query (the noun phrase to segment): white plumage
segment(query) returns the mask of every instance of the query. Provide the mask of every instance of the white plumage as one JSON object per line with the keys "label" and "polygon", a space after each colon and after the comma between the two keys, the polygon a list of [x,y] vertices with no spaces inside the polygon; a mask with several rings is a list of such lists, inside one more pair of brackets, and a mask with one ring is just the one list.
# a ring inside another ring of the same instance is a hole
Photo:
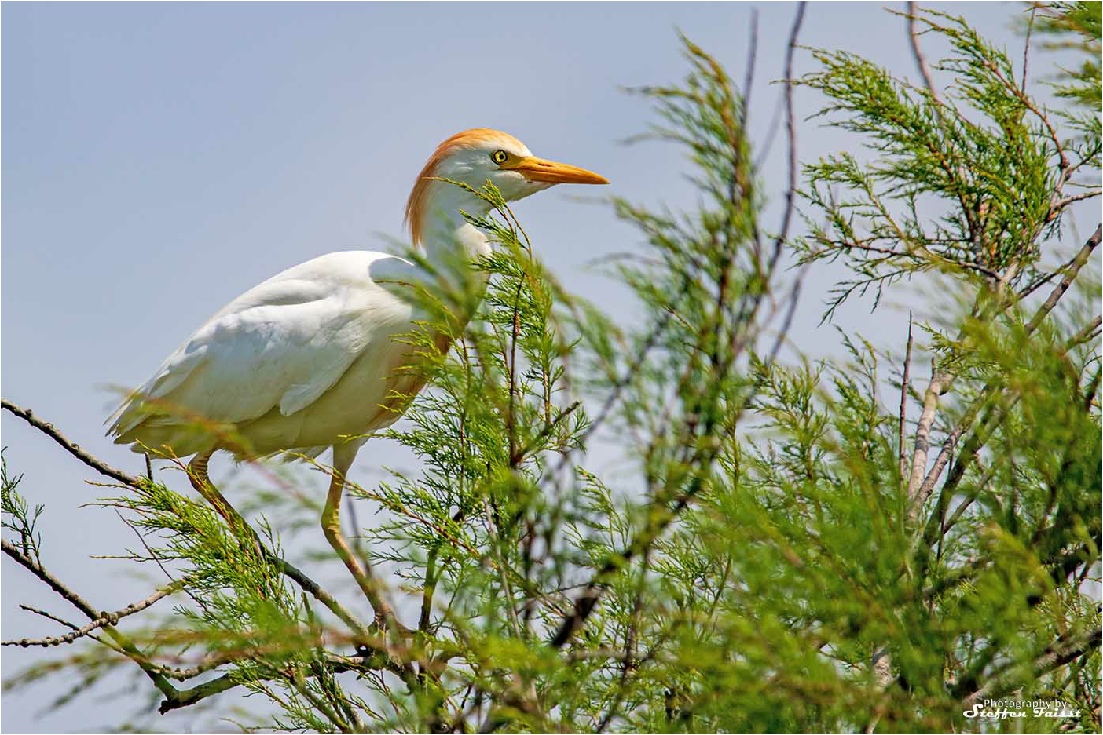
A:
{"label": "white plumage", "polygon": [[151,380],[122,408],[111,430],[122,444],[135,442],[135,450],[170,451],[181,458],[214,448],[219,438],[203,430],[204,421],[230,425],[249,445],[235,448],[235,453],[265,455],[291,449],[314,455],[343,436],[367,433],[390,424],[399,414],[386,408],[398,377],[392,367],[410,347],[397,339],[414,328],[413,300],[400,292],[419,275],[415,266],[400,258],[376,252],[340,252],[328,254],[289,269],[247,291],[218,312],[161,365]]}
{"label": "white plumage", "polygon": [[[413,245],[424,248],[427,269],[396,256],[375,252],[338,252],[324,255],[280,273],[236,298],[198,329],[112,416],[109,434],[136,451],[180,458],[196,455],[189,466],[192,483],[229,522],[235,513],[207,477],[207,461],[216,450],[229,450],[239,457],[268,455],[286,451],[314,455],[333,446],[333,477],[322,521],[328,539],[380,613],[371,583],[340,533],[338,511],[344,477],[366,435],[394,423],[423,383],[410,368],[417,354],[408,336],[428,316],[420,311],[413,287],[437,293],[470,283],[471,273],[456,275],[456,265],[490,251],[487,238],[461,215],[485,216],[490,205],[459,183],[476,190],[491,180],[507,201],[517,200],[558,183],[607,184],[603,177],[579,168],[537,158],[516,138],[491,129],[472,129],[453,136],[440,144],[416,180],[405,211]],[[443,353],[451,342],[446,334],[428,335]],[[476,278],[472,284],[478,297],[485,284]],[[470,314],[456,314],[460,327]]]}
{"label": "white plumage", "polygon": [[[333,252],[286,270],[236,298],[203,325],[115,413],[109,433],[138,451],[186,457],[224,447],[236,454],[262,456],[288,450],[310,454],[384,427],[398,418],[405,407],[394,400],[395,393],[411,393],[420,388],[407,370],[415,352],[403,337],[427,316],[417,311],[412,285],[433,288],[433,275],[402,258],[378,252]],[[485,236],[462,219],[461,210],[474,215],[486,214],[489,205],[464,188],[437,179],[451,179],[479,189],[489,178],[508,200],[516,200],[560,182],[605,183],[603,178],[585,170],[535,158],[519,140],[498,131],[477,129],[454,135],[439,146],[416,181],[406,212],[414,244],[424,246],[429,264],[443,274],[454,268],[457,250],[472,258],[489,250]],[[233,444],[227,430],[247,443]]]}

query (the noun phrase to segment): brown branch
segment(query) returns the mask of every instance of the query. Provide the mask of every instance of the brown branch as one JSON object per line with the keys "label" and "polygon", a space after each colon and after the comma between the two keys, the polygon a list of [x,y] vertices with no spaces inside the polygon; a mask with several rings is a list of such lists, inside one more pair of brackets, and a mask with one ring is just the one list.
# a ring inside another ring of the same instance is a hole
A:
{"label": "brown branch", "polygon": [[5,399],[0,399],[0,405],[4,409],[21,418],[53,439],[71,454],[85,464],[100,473],[130,487],[137,489],[142,488],[142,481],[137,478],[110,466],[95,458],[65,436],[52,425],[34,416],[30,409],[25,409]]}
{"label": "brown branch", "polygon": [[[98,611],[80,596],[60,581],[39,564],[29,558],[10,542],[3,540],[0,544],[4,553],[21,565],[52,589],[56,593],[76,608],[90,620],[95,621],[104,617],[104,613]],[[115,628],[111,623],[102,625],[103,631],[122,652],[127,657],[134,661],[143,671],[162,694],[168,699],[173,699],[179,691],[158,671],[158,667],[154,664],[124,635]]]}
{"label": "brown branch", "polygon": [[[807,271],[806,267],[802,267],[790,290],[787,300],[787,307],[775,340],[768,354],[766,364],[773,365],[778,355],[781,347],[791,328],[802,289],[805,276]],[[770,317],[770,322],[775,318],[777,313],[776,308]]]}
{"label": "brown branch", "polygon": [[906,14],[909,40],[913,56],[923,80],[925,88],[932,99],[940,108],[943,104],[935,86],[928,62],[919,44],[919,33],[916,22],[918,18],[917,13],[918,9],[915,2],[908,2]]}
{"label": "brown branch", "polygon": [[1058,276],[1065,273],[1077,263],[1082,254],[1079,250],[1072,258],[1057,268],[1052,272],[1045,274],[1036,279],[1026,286],[1016,295],[1015,302],[1018,303],[1023,301],[1037,290],[1051,281]]}
{"label": "brown branch", "polygon": [[1028,335],[1037,329],[1041,322],[1055,307],[1077,276],[1103,238],[1103,224],[1100,224],[1094,233],[1085,243],[1077,254],[1064,269],[1065,275],[1026,326],[1026,331]]}
{"label": "brown branch", "polygon": [[772,272],[780,256],[783,245],[788,236],[795,207],[794,199],[796,192],[798,173],[796,121],[793,99],[793,63],[799,35],[803,23],[806,6],[806,2],[801,2],[798,6],[790,31],[786,54],[784,83],[785,87],[784,93],[788,149],[787,185],[782,226],[774,242],[774,248],[766,272]]}
{"label": "brown branch", "polygon": [[98,620],[104,615],[93,608],[90,604],[47,571],[44,567],[24,554],[13,544],[6,540],[1,540],[0,545],[4,553],[31,572],[64,599],[84,614],[91,620]]}
{"label": "brown branch", "polygon": [[148,608],[160,600],[178,591],[186,584],[187,580],[180,580],[161,589],[143,600],[131,604],[115,612],[102,614],[86,626],[79,628],[68,634],[61,636],[32,639],[26,639],[3,641],[0,645],[24,647],[41,646],[50,647],[70,643],[104,626],[117,624],[119,620]]}
{"label": "brown branch", "polygon": [[1103,319],[1098,314],[1092,321],[1069,339],[1066,343],[1064,350],[1064,354],[1075,347],[1088,341],[1098,336],[1099,329],[1103,324]]}
{"label": "brown branch", "polygon": [[1103,190],[1098,188],[1065,197],[1052,204],[1049,218],[1050,220],[1059,212],[1074,203],[1087,200],[1101,196]]}
{"label": "brown branch", "polygon": [[901,389],[898,432],[899,440],[898,446],[900,479],[902,484],[907,471],[906,440],[906,420],[908,396],[908,390],[910,386],[910,373],[913,345],[913,321],[909,314],[909,327],[905,358],[901,381]]}
{"label": "brown branch", "polygon": [[[1042,653],[1031,662],[1029,670],[1023,678],[1033,680],[1053,671],[1100,647],[1103,630],[1098,626],[1082,634],[1063,641],[1059,639],[1045,648]],[[1021,682],[1015,677],[1017,666],[1012,662],[1001,667],[989,677],[987,683],[968,693],[955,691],[955,696],[962,698],[962,704],[968,707],[979,701],[999,696],[1021,686]]]}
{"label": "brown branch", "polygon": [[[51,438],[84,464],[103,475],[134,489],[140,490],[144,487],[143,481],[122,471],[110,466],[91,455],[69,439],[51,424],[42,420],[34,415],[31,410],[23,408],[3,398],[0,405],[4,409],[21,418]],[[279,568],[281,572],[318,600],[355,632],[359,634],[365,634],[365,628],[350,614],[332,596],[303,572],[261,544],[257,541],[265,558]],[[98,618],[97,614],[91,616],[92,620]]]}
{"label": "brown branch", "polygon": [[740,124],[745,130],[747,126],[757,56],[759,19],[757,8],[752,6],[746,68],[743,87],[741,117]]}
{"label": "brown branch", "polygon": [[[210,697],[233,688],[242,684],[241,677],[227,674],[184,690],[177,690],[176,697],[168,698],[162,702],[158,709],[160,714],[190,706]],[[362,672],[368,669],[358,659],[344,657],[326,652],[326,660],[323,664],[326,671],[333,674],[351,671],[358,671]]]}
{"label": "brown branch", "polygon": [[1022,63],[1022,78],[1020,88],[1021,92],[1025,95],[1027,86],[1029,57],[1032,37],[1038,8],[1037,4],[1033,4],[1031,8],[1031,12],[1025,36]]}

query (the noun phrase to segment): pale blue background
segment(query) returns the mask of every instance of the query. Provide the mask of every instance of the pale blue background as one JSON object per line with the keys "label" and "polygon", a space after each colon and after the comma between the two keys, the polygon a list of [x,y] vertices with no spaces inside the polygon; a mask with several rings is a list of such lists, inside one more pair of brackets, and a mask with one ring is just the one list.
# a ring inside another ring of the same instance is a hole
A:
{"label": "pale blue background", "polygon": [[[203,320],[233,296],[290,265],[334,249],[386,249],[386,236],[401,236],[401,212],[413,177],[439,140],[466,127],[490,125],[515,134],[540,155],[591,168],[613,181],[607,192],[650,203],[692,204],[680,154],[670,146],[620,144],[650,122],[644,101],[621,93],[618,86],[672,82],[684,76],[676,28],[713,53],[743,80],[751,4],[7,4],[2,5],[3,395],[55,423],[90,451],[131,472],[141,471],[138,458],[104,440],[101,425],[114,400],[105,385],[137,385]],[[12,471],[27,473],[23,491],[47,505],[45,561],[96,605],[113,610],[140,595],[148,586],[127,576],[122,563],[88,558],[118,552],[136,542],[109,510],[78,507],[101,493],[83,482],[93,476],[45,438],[4,413],[3,438]],[[633,248],[639,239],[604,206],[574,199],[605,192],[561,186],[515,207],[540,253],[569,286],[623,317],[632,312],[623,292],[582,269],[592,258]],[[903,21],[875,3],[810,5],[801,43],[860,52],[906,75],[914,72]],[[3,698],[4,731],[88,731],[120,724],[141,702],[85,696],[52,714],[47,705],[62,692],[57,680]],[[760,143],[775,121],[784,47],[795,5],[760,4],[759,55],[750,118]],[[3,565],[3,638],[51,634],[56,627],[16,608],[21,601],[79,618],[7,559]],[[812,272],[792,341],[811,355],[839,354],[838,336],[831,327],[817,327],[820,301],[838,271],[826,267]],[[868,313],[869,302],[842,310],[841,323],[860,326],[885,347],[903,348],[900,308]],[[1022,48],[1009,19],[1021,6],[995,3],[952,6],[1001,43]],[[802,160],[853,144],[814,122],[800,123]],[[389,443],[377,440],[362,450],[355,477],[378,477],[380,464],[402,461]],[[762,172],[774,203],[784,194],[784,150],[778,137]],[[55,650],[3,650],[4,676]],[[195,729],[211,723],[187,713],[149,721],[160,728]],[[815,112],[818,101],[808,90],[797,90],[799,116]],[[798,71],[812,69],[809,55],[799,54]],[[1034,69],[1048,65],[1036,54]]]}

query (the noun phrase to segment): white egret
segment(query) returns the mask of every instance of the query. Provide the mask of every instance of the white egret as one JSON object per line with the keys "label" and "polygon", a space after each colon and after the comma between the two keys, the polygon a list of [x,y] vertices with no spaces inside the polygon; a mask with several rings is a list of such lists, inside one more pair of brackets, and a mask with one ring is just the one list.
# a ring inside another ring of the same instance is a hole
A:
{"label": "white egret", "polygon": [[[434,273],[453,268],[458,256],[472,259],[491,252],[486,236],[463,218],[461,211],[478,217],[489,213],[490,205],[458,182],[477,190],[490,180],[507,201],[518,200],[559,183],[606,184],[605,177],[580,168],[537,158],[515,137],[492,129],[472,129],[452,136],[439,145],[415,181],[405,212],[413,246],[423,249],[427,269],[394,255],[367,251],[332,252],[286,270],[237,297],[207,321],[112,415],[109,434],[138,452],[181,458],[194,456],[188,467],[193,486],[230,521],[231,509],[207,477],[207,463],[214,452],[227,449],[239,458],[289,452],[316,455],[331,446],[333,473],[322,517],[324,534],[369,598],[377,599],[370,577],[351,553],[340,528],[339,509],[345,476],[366,436],[395,422],[409,403],[399,397],[417,394],[423,382],[409,369],[418,351],[402,338],[427,318],[408,288],[415,282],[433,289]],[[448,350],[448,335],[432,336],[438,347]],[[476,279],[479,297],[486,280]]]}

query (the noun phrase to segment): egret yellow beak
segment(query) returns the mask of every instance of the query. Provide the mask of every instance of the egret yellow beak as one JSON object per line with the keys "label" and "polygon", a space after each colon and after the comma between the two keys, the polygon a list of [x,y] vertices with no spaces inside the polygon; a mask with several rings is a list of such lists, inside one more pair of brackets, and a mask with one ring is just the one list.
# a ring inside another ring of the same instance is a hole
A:
{"label": "egret yellow beak", "polygon": [[534,156],[520,158],[505,164],[501,168],[517,171],[530,181],[553,184],[567,183],[588,184],[609,184],[608,180],[603,176],[579,167],[539,158]]}

